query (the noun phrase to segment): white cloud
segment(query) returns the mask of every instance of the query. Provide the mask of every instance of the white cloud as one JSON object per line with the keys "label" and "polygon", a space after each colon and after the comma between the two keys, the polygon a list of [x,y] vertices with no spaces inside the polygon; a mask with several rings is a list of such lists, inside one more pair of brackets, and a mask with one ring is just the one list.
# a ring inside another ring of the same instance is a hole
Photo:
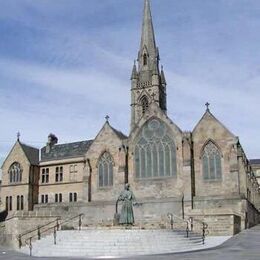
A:
{"label": "white cloud", "polygon": [[13,78],[19,81],[30,83],[35,85],[35,87],[39,86],[43,86],[50,95],[52,91],[60,91],[72,95],[83,95],[86,99],[86,101],[94,101],[99,104],[103,104],[108,102],[112,105],[124,105],[128,93],[126,90],[128,86],[126,86],[127,80],[122,81],[115,76],[117,75],[111,76],[104,73],[89,69],[87,70],[70,70],[50,68],[18,61],[13,62],[13,61],[0,60],[0,65],[1,73],[5,73],[7,75],[12,75]]}
{"label": "white cloud", "polygon": [[[22,137],[26,142],[44,144],[47,134],[52,131],[58,134],[62,142],[91,138],[95,136],[104,121],[104,115],[110,114],[112,123],[127,133],[130,116],[130,84],[129,79],[133,60],[137,55],[140,27],[141,10],[136,8],[133,16],[129,15],[130,9],[143,6],[139,1],[112,1],[69,1],[63,2],[25,0],[21,1],[1,1],[0,19],[5,22],[1,24],[5,30],[5,23],[16,21],[16,23],[2,33],[14,46],[9,53],[0,47],[0,75],[2,75],[0,88],[1,96],[0,122],[6,122],[1,128],[1,134],[4,141],[12,139],[19,129],[22,133]],[[166,77],[168,84],[168,114],[184,130],[192,130],[204,112],[204,102],[209,101],[213,112],[231,131],[240,136],[249,157],[258,157],[260,148],[259,123],[260,110],[259,105],[260,96],[259,59],[259,16],[257,12],[257,0],[245,5],[243,1],[197,1],[196,5],[191,1],[165,1],[165,6],[158,0],[153,3],[154,20],[162,61],[166,63]],[[12,142],[7,145],[0,144],[0,155],[6,153]],[[83,9],[80,2],[89,7]]]}

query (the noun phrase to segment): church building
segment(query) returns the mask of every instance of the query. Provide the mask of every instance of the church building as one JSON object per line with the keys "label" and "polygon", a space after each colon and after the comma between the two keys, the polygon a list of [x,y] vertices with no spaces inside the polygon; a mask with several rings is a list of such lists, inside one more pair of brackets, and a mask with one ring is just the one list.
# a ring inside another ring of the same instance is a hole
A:
{"label": "church building", "polygon": [[167,216],[170,212],[180,218],[187,219],[194,218],[208,223],[209,231],[215,234],[234,234],[248,227],[255,225],[259,220],[260,198],[260,187],[251,164],[244,151],[237,137],[214,116],[207,103],[205,112],[192,130],[184,133],[167,115],[167,83],[164,71],[160,64],[160,54],[156,42],[149,0],[145,0],[140,45],[137,55],[137,61],[132,67],[130,92],[131,96],[131,118],[129,134],[124,134],[111,125],[108,117],[94,140],[85,140],[73,143],[59,144],[58,139],[54,134],[50,134],[46,145],[40,150],[23,143],[19,137],[2,165],[2,177],[1,192],[2,210],[8,210],[8,216],[25,212],[65,216],[81,213],[85,213],[84,225],[112,224],[115,211],[115,203],[125,184],[129,183],[131,189],[139,203],[138,207],[134,208],[136,225],[145,226],[163,226],[167,221]]}

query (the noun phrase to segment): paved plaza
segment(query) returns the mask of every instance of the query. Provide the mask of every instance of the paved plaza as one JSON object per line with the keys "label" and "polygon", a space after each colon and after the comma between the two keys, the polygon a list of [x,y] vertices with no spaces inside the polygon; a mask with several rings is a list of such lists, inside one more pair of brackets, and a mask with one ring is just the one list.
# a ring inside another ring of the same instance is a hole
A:
{"label": "paved plaza", "polygon": [[[204,260],[219,260],[217,259],[226,260],[232,259],[239,260],[260,260],[260,224],[252,229],[246,230],[235,236],[217,248],[203,251],[187,253],[176,254],[158,255],[153,256],[131,257],[127,259],[160,259],[164,260],[168,259],[179,260],[199,259]],[[28,259],[29,257],[14,251],[6,250],[4,248],[0,248],[0,259],[16,260],[23,259]],[[37,258],[33,257],[29,259],[48,259],[46,258]],[[47,258],[50,259],[56,259],[54,258]],[[66,258],[71,259],[73,258]],[[67,259],[63,258],[61,259]]]}

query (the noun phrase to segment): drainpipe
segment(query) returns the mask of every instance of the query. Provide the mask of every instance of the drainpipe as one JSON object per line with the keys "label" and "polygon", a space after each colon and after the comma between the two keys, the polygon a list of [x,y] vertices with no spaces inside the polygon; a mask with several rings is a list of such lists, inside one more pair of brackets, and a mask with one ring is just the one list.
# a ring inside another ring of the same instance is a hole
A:
{"label": "drainpipe", "polygon": [[88,202],[91,202],[91,194],[92,196],[91,192],[91,188],[92,174],[92,169],[91,165],[90,160],[91,159],[87,158],[87,162],[89,167],[89,172],[88,187]]}

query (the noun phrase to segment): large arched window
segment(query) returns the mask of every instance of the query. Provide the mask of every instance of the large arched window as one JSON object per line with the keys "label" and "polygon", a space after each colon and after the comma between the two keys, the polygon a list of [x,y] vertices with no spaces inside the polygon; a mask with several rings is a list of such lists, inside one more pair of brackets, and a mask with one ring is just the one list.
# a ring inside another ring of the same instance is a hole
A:
{"label": "large arched window", "polygon": [[156,178],[165,177],[176,176],[177,169],[176,162],[176,147],[167,126],[162,122],[156,119],[152,119],[145,124],[137,138],[134,155],[135,159],[135,166],[136,178],[140,179],[149,178]]}
{"label": "large arched window", "polygon": [[142,114],[145,114],[146,110],[147,111],[149,104],[148,99],[145,95],[143,96],[142,97],[140,101],[142,108]]}
{"label": "large arched window", "polygon": [[9,182],[12,183],[20,183],[22,180],[22,169],[19,163],[18,162],[14,162],[16,163],[13,163],[9,169],[8,174],[9,172]]}
{"label": "large arched window", "polygon": [[108,152],[104,152],[100,158],[98,162],[98,167],[99,183],[99,187],[106,187],[113,186],[113,161],[112,157]]}
{"label": "large arched window", "polygon": [[203,171],[203,178],[206,180],[217,180],[222,178],[221,159],[221,154],[219,150],[215,144],[211,141],[210,140],[204,148],[202,157]]}

